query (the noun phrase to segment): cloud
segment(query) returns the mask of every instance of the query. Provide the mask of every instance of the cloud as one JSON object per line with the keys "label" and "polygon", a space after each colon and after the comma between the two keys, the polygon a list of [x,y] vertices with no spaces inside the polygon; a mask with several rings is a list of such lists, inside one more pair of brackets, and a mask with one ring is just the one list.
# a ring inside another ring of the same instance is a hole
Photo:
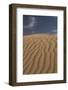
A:
{"label": "cloud", "polygon": [[51,31],[54,33],[57,33],[57,30],[56,29]]}
{"label": "cloud", "polygon": [[24,28],[31,28],[35,26],[36,21],[35,17],[30,17],[29,19],[29,23],[26,25],[24,25]]}

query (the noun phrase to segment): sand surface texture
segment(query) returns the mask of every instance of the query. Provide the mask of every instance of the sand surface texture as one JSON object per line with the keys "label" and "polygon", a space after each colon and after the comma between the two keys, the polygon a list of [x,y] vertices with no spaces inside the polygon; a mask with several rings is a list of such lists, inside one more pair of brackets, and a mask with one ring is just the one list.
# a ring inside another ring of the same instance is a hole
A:
{"label": "sand surface texture", "polygon": [[24,52],[23,59],[23,74],[37,74],[52,73],[56,73],[57,71],[57,39],[56,35],[50,34],[34,34],[32,35],[26,35],[25,34],[24,39],[23,43],[24,41],[23,52]]}

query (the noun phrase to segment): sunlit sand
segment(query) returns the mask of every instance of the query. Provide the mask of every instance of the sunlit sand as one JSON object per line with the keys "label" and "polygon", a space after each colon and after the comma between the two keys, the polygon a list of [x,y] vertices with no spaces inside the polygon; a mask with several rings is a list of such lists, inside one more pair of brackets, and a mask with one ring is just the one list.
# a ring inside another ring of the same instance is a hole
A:
{"label": "sunlit sand", "polygon": [[24,40],[23,38],[24,42],[23,40],[24,44],[22,45],[24,45],[23,49],[24,53],[23,60],[23,73],[26,74],[37,74],[52,73],[57,73],[57,36],[54,34],[33,34],[31,35],[24,35]]}

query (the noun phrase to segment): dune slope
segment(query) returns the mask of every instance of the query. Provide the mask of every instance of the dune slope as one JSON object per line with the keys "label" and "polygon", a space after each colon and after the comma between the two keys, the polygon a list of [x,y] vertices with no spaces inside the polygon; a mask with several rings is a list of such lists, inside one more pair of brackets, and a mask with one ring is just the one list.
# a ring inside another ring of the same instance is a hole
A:
{"label": "dune slope", "polygon": [[52,35],[51,33],[51,35],[47,34],[37,34],[33,35],[28,35],[24,36],[24,44],[23,49],[24,53],[23,60],[23,74],[37,74],[52,73],[56,73],[57,71],[57,39],[56,35]]}

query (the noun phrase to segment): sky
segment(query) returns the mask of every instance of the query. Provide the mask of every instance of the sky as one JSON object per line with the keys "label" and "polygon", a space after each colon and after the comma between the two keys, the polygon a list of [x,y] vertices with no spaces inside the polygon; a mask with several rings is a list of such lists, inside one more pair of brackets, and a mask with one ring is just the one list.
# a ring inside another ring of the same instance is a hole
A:
{"label": "sky", "polygon": [[37,34],[43,33],[52,34],[57,34],[57,16],[41,16],[27,15],[23,15],[23,35]]}

